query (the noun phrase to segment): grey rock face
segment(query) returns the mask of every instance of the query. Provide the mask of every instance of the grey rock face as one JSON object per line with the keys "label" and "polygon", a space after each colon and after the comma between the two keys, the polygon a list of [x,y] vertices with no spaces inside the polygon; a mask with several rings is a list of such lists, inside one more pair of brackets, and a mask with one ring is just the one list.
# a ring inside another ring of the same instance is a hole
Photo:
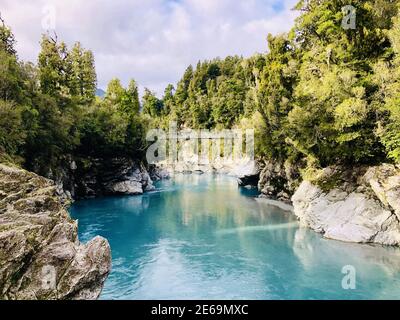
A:
{"label": "grey rock face", "polygon": [[111,254],[108,241],[98,236],[86,244],[80,244],[77,235],[77,223],[70,218],[68,213],[62,205],[57,194],[57,187],[51,181],[32,173],[0,164],[0,299],[95,299],[99,296],[105,281],[111,269]]}
{"label": "grey rock face", "polygon": [[367,243],[374,243],[386,245],[400,245],[400,222],[399,218],[400,188],[400,170],[392,165],[382,165],[382,166],[370,168],[359,178],[357,182],[341,184],[328,191],[323,191],[322,188],[308,181],[303,182],[292,198],[295,213],[300,220],[301,224],[323,234],[327,238],[350,242]]}
{"label": "grey rock face", "polygon": [[149,173],[152,180],[152,181],[156,181],[165,180],[170,178],[170,174],[168,171],[168,170],[158,167],[154,165],[151,165],[150,168]]}
{"label": "grey rock face", "polygon": [[384,164],[383,166],[370,168],[367,172],[364,177],[364,181],[371,187],[374,193],[384,206],[392,210],[400,221],[400,169],[392,165]]}
{"label": "grey rock face", "polygon": [[145,166],[131,159],[127,158],[97,159],[71,159],[66,156],[65,164],[52,172],[45,174],[45,176],[55,181],[57,186],[57,191],[64,202],[72,199],[89,198],[104,195],[118,194],[135,195],[148,191],[154,190],[153,182]]}
{"label": "grey rock face", "polygon": [[291,164],[287,163],[270,162],[266,162],[260,174],[259,182],[258,183],[258,187],[263,197],[271,199],[283,201],[289,203],[292,196],[298,186],[300,182],[300,177],[299,168]]}
{"label": "grey rock face", "polygon": [[111,181],[105,184],[105,188],[107,191],[107,193],[116,194],[134,195],[138,195],[142,194],[146,191],[151,191],[155,189],[153,182],[149,174],[146,169],[143,165],[138,165],[134,163],[132,166],[131,170],[129,170],[123,175],[117,177],[115,181]]}
{"label": "grey rock face", "polygon": [[257,186],[259,181],[260,175],[260,169],[258,165],[254,165],[250,170],[244,170],[244,172],[238,172],[238,178],[237,176],[238,185],[243,187],[250,186]]}

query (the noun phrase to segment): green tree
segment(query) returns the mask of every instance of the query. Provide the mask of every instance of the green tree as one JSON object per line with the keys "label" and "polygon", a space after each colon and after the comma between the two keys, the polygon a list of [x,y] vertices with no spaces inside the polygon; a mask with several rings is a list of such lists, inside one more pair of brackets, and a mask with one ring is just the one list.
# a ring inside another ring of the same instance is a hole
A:
{"label": "green tree", "polygon": [[244,111],[245,89],[243,81],[239,79],[229,79],[222,81],[218,88],[216,95],[214,96],[212,108],[212,116],[215,124],[218,125],[218,124],[227,129],[231,128],[240,118]]}
{"label": "green tree", "polygon": [[105,99],[110,102],[110,103],[115,105],[120,104],[122,100],[126,93],[125,90],[122,85],[120,80],[116,78],[114,78],[109,82],[107,87]]}
{"label": "green tree", "polygon": [[13,34],[10,29],[6,26],[4,21],[1,17],[1,14],[0,16],[0,24],[1,22],[0,29],[0,51],[4,51],[10,55],[15,56],[16,56],[15,43],[16,43],[15,38]]}
{"label": "green tree", "polygon": [[186,102],[188,98],[189,94],[188,90],[193,77],[193,67],[190,65],[185,71],[183,77],[178,83],[176,91],[174,96],[175,98],[175,107],[173,111],[175,118],[180,125],[184,120],[188,112],[188,107]]}
{"label": "green tree", "polygon": [[72,49],[68,55],[68,62],[71,67],[70,74],[70,82],[69,86],[71,90],[71,94],[79,97],[80,101],[84,103],[91,103],[94,99],[97,86],[97,78],[96,74],[95,67],[94,57],[92,52],[88,50],[84,50],[79,42],[77,42]]}
{"label": "green tree", "polygon": [[0,100],[0,155],[7,154],[12,156],[15,155],[24,144],[25,143],[26,133],[22,128],[23,126],[21,114],[21,108],[14,104],[16,103]]}
{"label": "green tree", "polygon": [[304,154],[314,163],[324,166],[339,162],[348,164],[377,162],[384,157],[382,146],[374,133],[376,122],[376,110],[373,103],[375,88],[371,80],[372,66],[376,61],[391,52],[386,31],[380,28],[382,17],[376,9],[375,1],[352,1],[357,10],[357,21],[355,29],[345,30],[342,26],[343,13],[341,8],[349,3],[345,1],[323,1],[311,0],[309,1],[300,1],[297,8],[303,11],[291,33],[300,59],[299,80],[294,92],[294,107],[289,116],[290,129],[287,140],[295,149]]}
{"label": "green tree", "polygon": [[393,59],[387,59],[379,61],[375,66],[375,82],[379,87],[380,89],[377,96],[381,113],[378,123],[377,133],[385,147],[388,153],[388,157],[400,163],[400,78],[400,14],[398,13],[392,28],[389,33],[394,53]]}
{"label": "green tree", "polygon": [[25,125],[29,131],[24,149],[25,165],[30,169],[41,174],[47,174],[46,170],[49,166],[56,165],[63,155],[72,153],[79,143],[79,133],[76,129],[77,125],[76,120],[76,111],[70,110],[63,110],[62,113],[55,98],[45,94],[39,94],[32,98],[32,106],[24,112]]}
{"label": "green tree", "polygon": [[41,49],[38,60],[39,76],[42,92],[58,98],[65,97],[70,95],[70,90],[68,83],[71,77],[71,67],[69,63],[67,46],[64,42],[58,43],[57,38],[52,38],[49,36],[43,35],[41,45]]}
{"label": "green tree", "polygon": [[140,107],[138,89],[136,81],[132,79],[129,84],[127,89],[124,88],[121,83],[120,80],[115,78],[110,81],[108,85],[105,100],[106,103],[116,106],[123,113],[136,115],[139,113]]}
{"label": "green tree", "polygon": [[264,156],[273,159],[284,160],[288,155],[287,145],[284,143],[286,136],[287,116],[292,109],[293,97],[293,91],[296,85],[298,64],[291,44],[286,35],[282,35],[274,37],[270,34],[268,40],[269,51],[263,62],[262,70],[257,72],[259,74],[254,91],[257,109],[262,116],[265,122],[263,142],[262,141],[263,148],[262,152]]}
{"label": "green tree", "polygon": [[128,99],[127,100],[128,104],[127,106],[129,110],[135,114],[139,114],[140,109],[140,105],[138,88],[137,84],[135,80],[131,79],[129,83],[128,87],[126,91]]}
{"label": "green tree", "polygon": [[162,98],[164,108],[163,109],[163,114],[164,116],[168,116],[171,112],[171,111],[174,107],[175,102],[174,91],[174,86],[171,84],[170,84],[165,88],[163,99]]}
{"label": "green tree", "polygon": [[158,99],[149,89],[145,88],[145,92],[142,99],[143,113],[148,115],[152,117],[159,117],[162,115],[163,109],[163,105],[162,100]]}
{"label": "green tree", "polygon": [[23,93],[23,78],[20,65],[17,59],[15,48],[14,49],[15,41],[14,36],[9,28],[5,26],[4,22],[2,21],[2,25],[0,25],[0,98],[7,101],[11,100],[16,101],[21,101]]}
{"label": "green tree", "polygon": [[128,125],[128,117],[118,111],[118,108],[114,105],[99,104],[86,109],[83,115],[80,131],[81,133],[81,142],[78,151],[80,155],[94,157],[98,156],[107,158],[108,157],[123,155],[126,151],[124,150],[126,138],[126,133]]}

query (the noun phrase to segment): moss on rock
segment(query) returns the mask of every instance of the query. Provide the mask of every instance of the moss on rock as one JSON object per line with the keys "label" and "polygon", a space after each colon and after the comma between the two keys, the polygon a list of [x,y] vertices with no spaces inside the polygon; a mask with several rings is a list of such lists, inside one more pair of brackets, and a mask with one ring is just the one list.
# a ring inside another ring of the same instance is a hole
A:
{"label": "moss on rock", "polygon": [[[0,299],[94,299],[99,296],[104,282],[111,268],[111,256],[109,244],[105,239],[97,237],[85,245],[79,243],[77,239],[77,225],[70,217],[58,197],[56,188],[52,181],[21,169],[0,164]],[[94,260],[93,252],[97,253]]]}

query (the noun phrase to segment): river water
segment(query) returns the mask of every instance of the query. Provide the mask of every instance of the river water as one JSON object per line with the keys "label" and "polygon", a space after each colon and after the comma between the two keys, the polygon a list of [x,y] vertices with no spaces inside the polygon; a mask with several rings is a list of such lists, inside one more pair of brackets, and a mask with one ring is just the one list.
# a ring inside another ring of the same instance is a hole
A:
{"label": "river water", "polygon": [[260,300],[271,299],[400,299],[400,250],[394,248],[344,243],[325,239],[310,230],[299,227],[293,214],[256,199],[257,191],[238,188],[235,179],[224,176],[200,175],[178,175],[173,179],[156,183],[157,190],[141,196],[110,197],[76,202],[70,209],[71,216],[79,221],[79,237],[84,243],[99,234],[109,240],[112,251],[112,271],[105,285],[101,299],[252,299]]}

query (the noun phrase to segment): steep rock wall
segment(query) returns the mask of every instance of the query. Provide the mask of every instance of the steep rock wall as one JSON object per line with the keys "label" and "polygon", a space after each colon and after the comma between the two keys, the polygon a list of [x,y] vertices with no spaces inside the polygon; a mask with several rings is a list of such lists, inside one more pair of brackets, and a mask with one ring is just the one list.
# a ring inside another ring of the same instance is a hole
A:
{"label": "steep rock wall", "polygon": [[111,269],[111,251],[107,240],[98,236],[86,244],[81,244],[78,239],[77,232],[77,223],[71,219],[59,199],[56,185],[51,181],[30,172],[0,164],[0,299],[96,299],[100,294],[104,283]]}

